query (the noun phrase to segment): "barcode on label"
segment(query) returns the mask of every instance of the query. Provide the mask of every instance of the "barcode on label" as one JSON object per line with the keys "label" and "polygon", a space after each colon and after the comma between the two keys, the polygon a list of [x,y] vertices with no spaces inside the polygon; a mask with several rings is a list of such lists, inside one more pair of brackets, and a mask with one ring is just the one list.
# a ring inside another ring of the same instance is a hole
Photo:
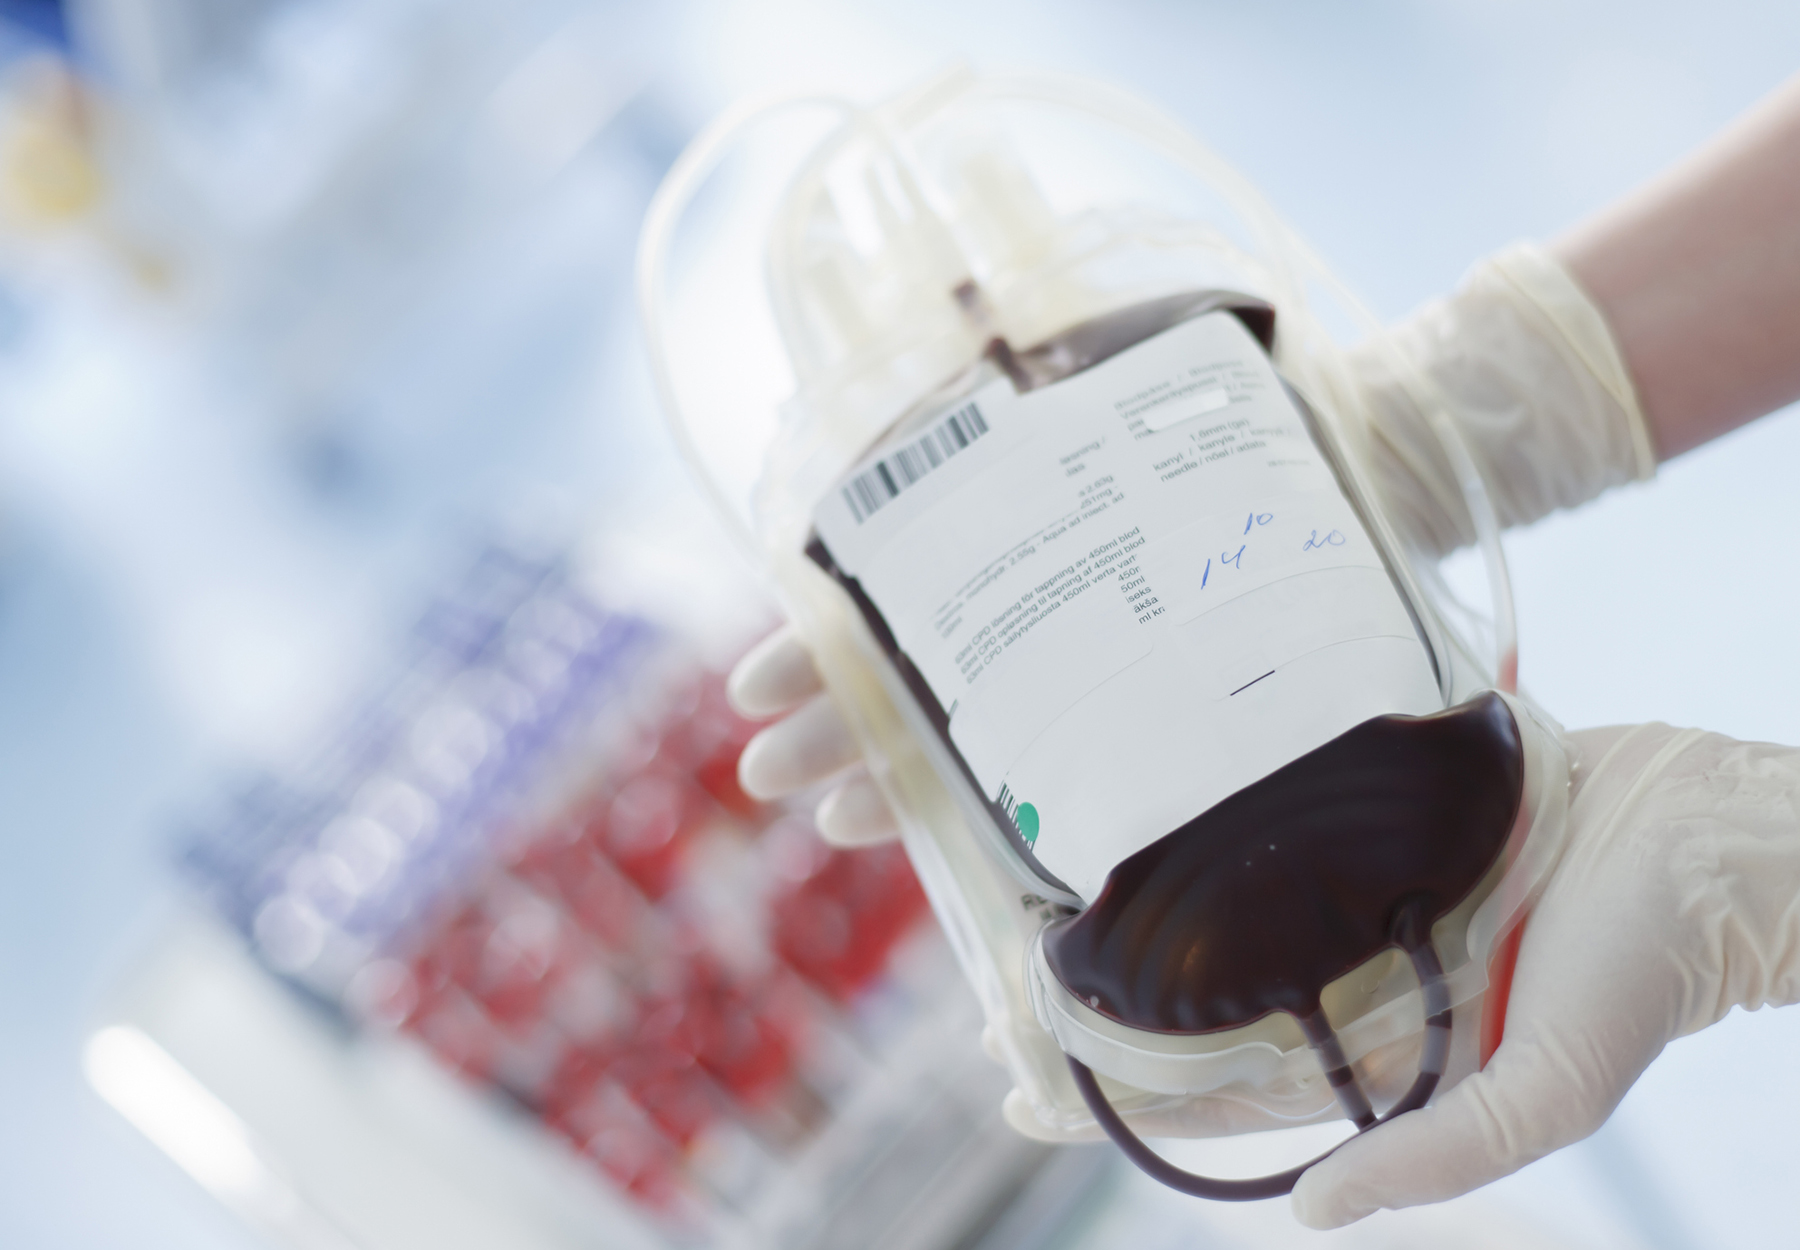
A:
{"label": "barcode on label", "polygon": [[860,523],[987,432],[989,428],[977,405],[971,402],[951,414],[922,436],[903,446],[855,476],[843,487],[843,495],[856,521]]}
{"label": "barcode on label", "polygon": [[1018,801],[1006,783],[1002,784],[996,801],[1016,827],[1018,823]]}

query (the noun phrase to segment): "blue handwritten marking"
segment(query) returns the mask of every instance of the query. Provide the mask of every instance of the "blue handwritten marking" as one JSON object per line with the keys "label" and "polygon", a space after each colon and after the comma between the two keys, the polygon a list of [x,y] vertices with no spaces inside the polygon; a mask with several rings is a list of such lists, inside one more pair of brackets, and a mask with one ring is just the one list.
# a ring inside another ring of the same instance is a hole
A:
{"label": "blue handwritten marking", "polygon": [[1253,525],[1265,525],[1274,519],[1271,513],[1252,513],[1248,515],[1244,533],[1248,535]]}
{"label": "blue handwritten marking", "polygon": [[1229,564],[1241,571],[1241,558],[1248,545],[1241,545],[1235,553],[1228,555],[1222,553],[1220,559],[1222,564]]}
{"label": "blue handwritten marking", "polygon": [[1210,557],[1203,572],[1202,589],[1204,589],[1210,574],[1210,566],[1212,562]]}
{"label": "blue handwritten marking", "polygon": [[1303,546],[1303,550],[1310,550],[1327,546],[1344,546],[1347,540],[1341,532],[1335,529],[1331,530],[1324,538],[1320,538],[1316,529],[1311,532],[1311,536]]}

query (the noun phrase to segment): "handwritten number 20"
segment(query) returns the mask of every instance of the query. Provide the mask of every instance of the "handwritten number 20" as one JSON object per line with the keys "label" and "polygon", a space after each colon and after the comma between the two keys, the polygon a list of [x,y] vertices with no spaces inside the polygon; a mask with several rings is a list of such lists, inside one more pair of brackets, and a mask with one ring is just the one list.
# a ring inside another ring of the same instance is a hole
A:
{"label": "handwritten number 20", "polygon": [[1303,550],[1311,550],[1328,546],[1343,546],[1347,540],[1339,530],[1333,529],[1321,539],[1316,529],[1311,532],[1311,536],[1303,546]]}

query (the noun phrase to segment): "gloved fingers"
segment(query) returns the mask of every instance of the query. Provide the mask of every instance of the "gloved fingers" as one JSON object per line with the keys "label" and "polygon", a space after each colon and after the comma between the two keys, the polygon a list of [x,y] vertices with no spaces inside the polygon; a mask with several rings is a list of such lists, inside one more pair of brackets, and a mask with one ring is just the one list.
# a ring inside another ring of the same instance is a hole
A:
{"label": "gloved fingers", "polygon": [[858,768],[845,782],[828,793],[820,803],[815,816],[816,826],[826,841],[839,847],[861,847],[888,841],[899,835],[899,828],[892,810],[865,769]]}
{"label": "gloved fingers", "polygon": [[860,758],[857,743],[829,696],[819,693],[794,712],[759,732],[746,746],[739,761],[739,780],[747,794],[764,801],[779,798],[819,783],[855,763]]}
{"label": "gloved fingers", "polygon": [[810,651],[791,626],[782,625],[742,657],[729,676],[726,689],[728,700],[743,715],[756,719],[774,716],[793,708],[820,692],[823,686]]}
{"label": "gloved fingers", "polygon": [[1597,1089],[1592,1059],[1578,1034],[1569,1045],[1556,1033],[1535,1032],[1504,1041],[1486,1068],[1458,1084],[1435,1103],[1356,1137],[1302,1176],[1292,1195],[1295,1217],[1309,1228],[1328,1229],[1344,1226],[1383,1208],[1398,1208],[1448,1200],[1503,1177],[1597,1129],[1616,1102],[1610,1089]]}
{"label": "gloved fingers", "polygon": [[1667,1042],[1717,1020],[1731,1005],[1795,999],[1781,979],[1792,957],[1785,919],[1793,905],[1793,864],[1800,861],[1792,816],[1800,775],[1786,748],[1747,744],[1660,724],[1572,733],[1571,838],[1526,925],[1507,1012],[1506,1036],[1487,1068],[1447,1090],[1436,1103],[1358,1137],[1302,1177],[1293,1194],[1296,1218],[1313,1228],[1336,1228],[1378,1210],[1442,1201],[1497,1179],[1595,1131]]}
{"label": "gloved fingers", "polygon": [[[1329,1229],[1353,1222],[1377,1210],[1443,1201],[1492,1182],[1595,1131],[1667,1039],[1664,947],[1653,923],[1645,923],[1638,883],[1575,870],[1567,859],[1544,892],[1526,925],[1510,996],[1504,1038],[1485,1068],[1443,1092],[1434,1103],[1357,1137],[1303,1176],[1292,1196],[1296,1218],[1312,1228]],[[1459,1007],[1452,1042],[1476,1036],[1476,1012]]]}

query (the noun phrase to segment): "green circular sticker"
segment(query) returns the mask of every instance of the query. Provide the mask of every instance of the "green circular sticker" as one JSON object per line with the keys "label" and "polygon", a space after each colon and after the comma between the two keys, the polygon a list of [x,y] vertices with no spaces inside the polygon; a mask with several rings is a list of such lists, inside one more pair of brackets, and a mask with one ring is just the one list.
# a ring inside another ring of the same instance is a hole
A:
{"label": "green circular sticker", "polygon": [[1034,846],[1039,830],[1040,825],[1038,812],[1034,805],[1028,802],[1019,804],[1015,814],[1015,820],[1020,833],[1029,846]]}

